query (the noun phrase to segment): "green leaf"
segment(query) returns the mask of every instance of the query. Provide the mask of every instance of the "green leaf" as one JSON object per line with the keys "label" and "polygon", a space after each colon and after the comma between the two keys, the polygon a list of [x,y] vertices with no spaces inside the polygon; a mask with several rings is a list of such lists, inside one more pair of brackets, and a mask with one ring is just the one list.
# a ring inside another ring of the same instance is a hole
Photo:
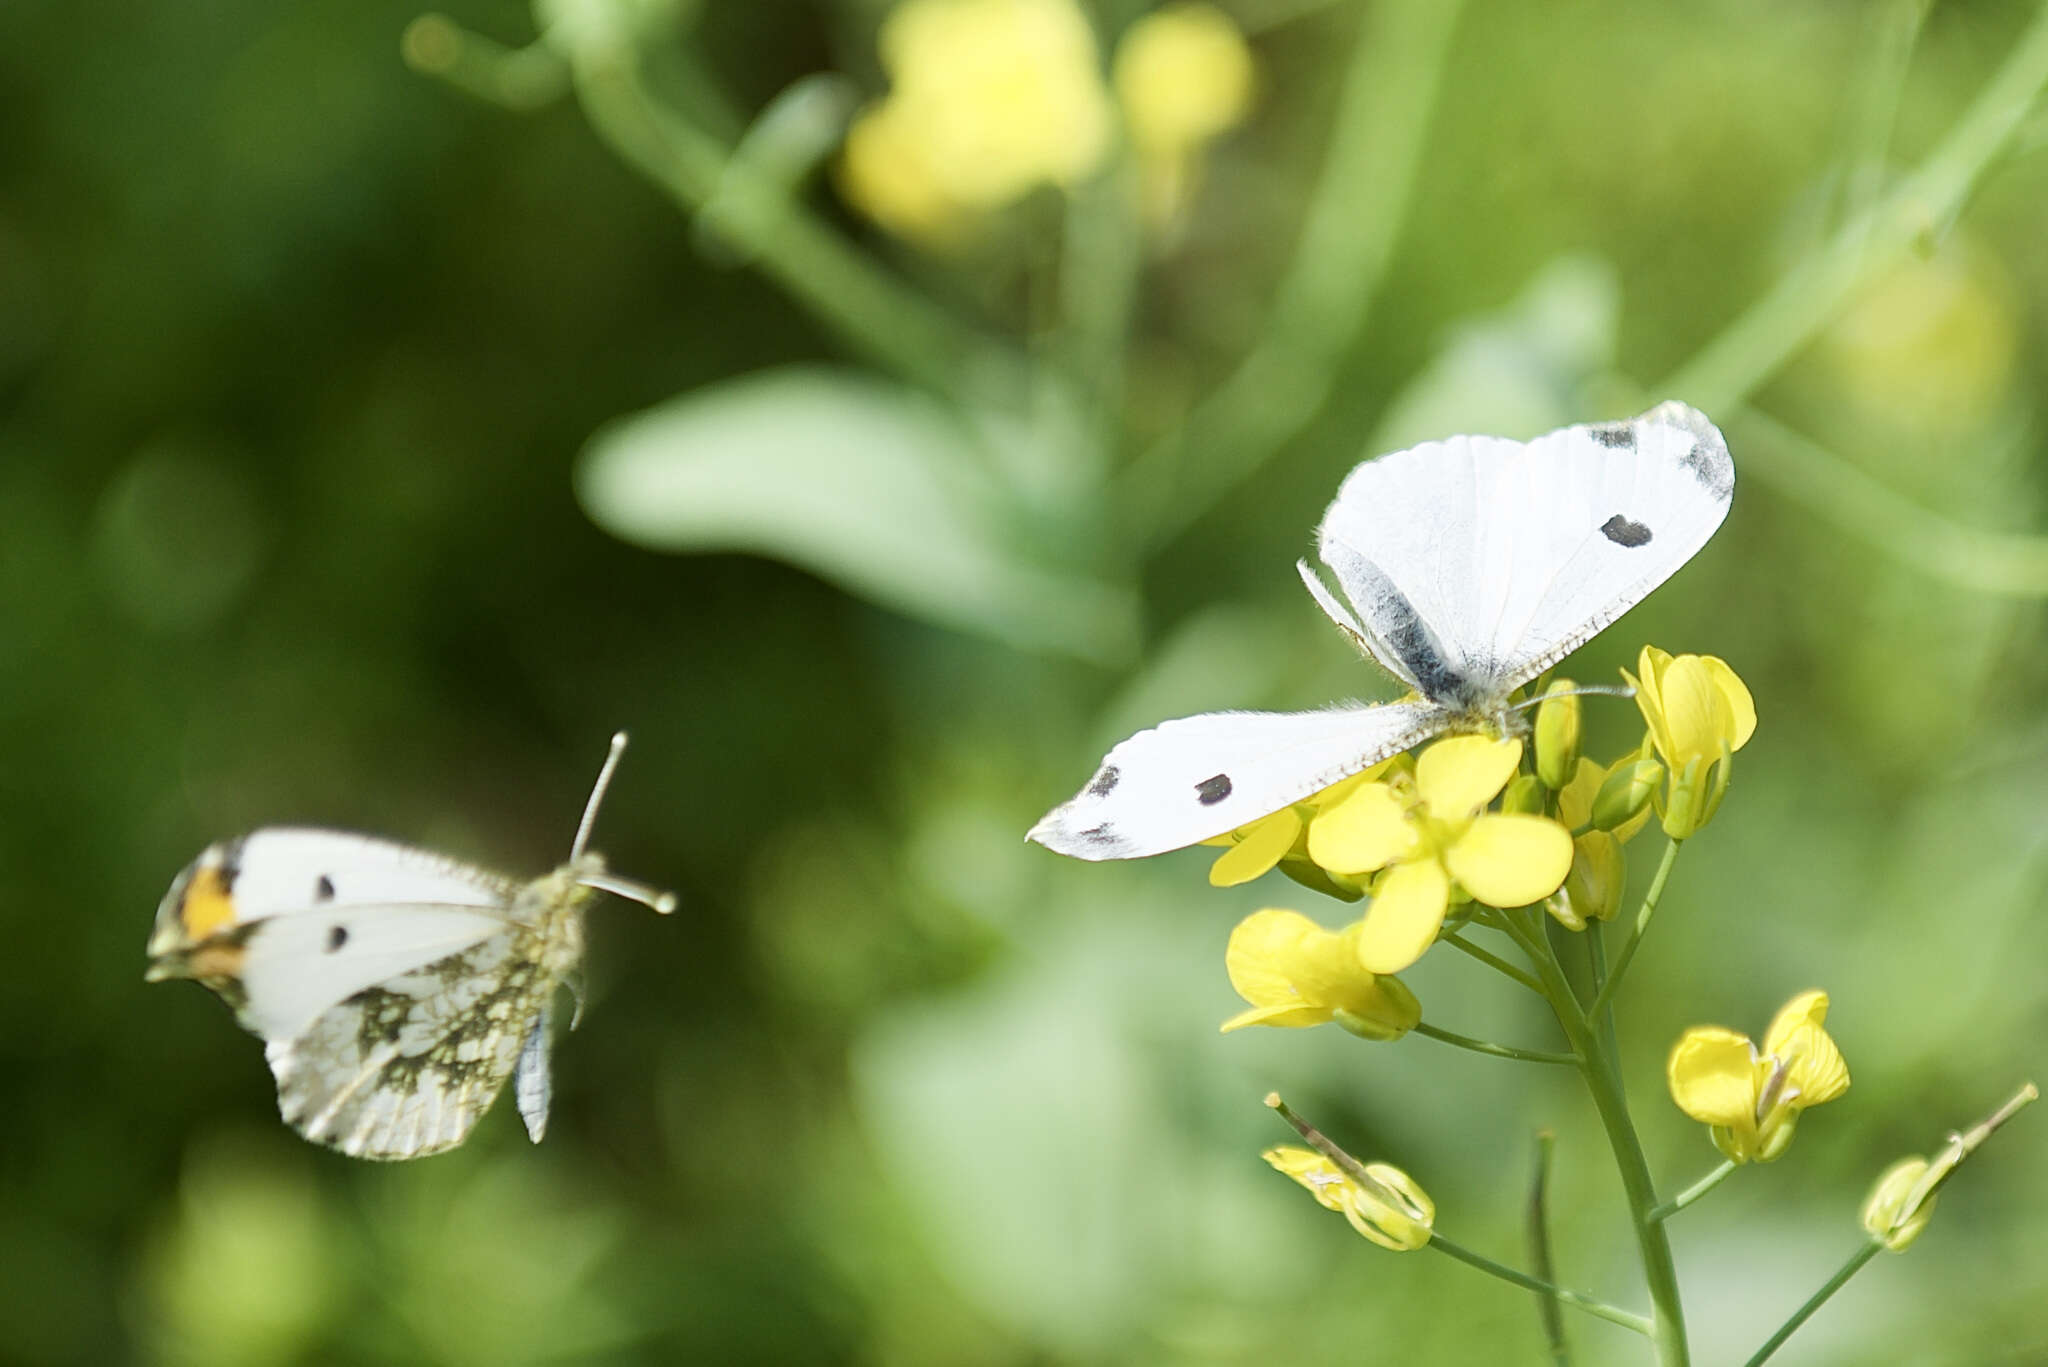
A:
{"label": "green leaf", "polygon": [[577,476],[578,499],[596,524],[633,545],[674,552],[748,551],[800,565],[862,598],[940,625],[991,637],[1020,648],[1115,662],[1127,656],[1138,641],[1137,602],[1131,591],[1037,562],[1019,544],[1017,498],[989,476],[978,437],[958,416],[912,390],[854,371],[822,367],[787,367],[700,388],[602,428],[588,443]]}

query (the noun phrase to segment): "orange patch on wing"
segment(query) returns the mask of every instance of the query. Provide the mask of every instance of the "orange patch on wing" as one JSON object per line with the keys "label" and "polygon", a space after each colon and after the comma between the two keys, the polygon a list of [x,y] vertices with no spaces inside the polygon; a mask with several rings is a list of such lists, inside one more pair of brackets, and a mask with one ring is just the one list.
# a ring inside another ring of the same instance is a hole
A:
{"label": "orange patch on wing", "polygon": [[205,981],[215,981],[239,978],[246,953],[243,945],[222,943],[202,946],[193,952],[186,961],[186,972],[189,976]]}
{"label": "orange patch on wing", "polygon": [[203,868],[195,872],[180,904],[179,919],[188,937],[194,941],[203,939],[220,929],[235,924],[236,916],[233,898],[223,884],[217,868]]}

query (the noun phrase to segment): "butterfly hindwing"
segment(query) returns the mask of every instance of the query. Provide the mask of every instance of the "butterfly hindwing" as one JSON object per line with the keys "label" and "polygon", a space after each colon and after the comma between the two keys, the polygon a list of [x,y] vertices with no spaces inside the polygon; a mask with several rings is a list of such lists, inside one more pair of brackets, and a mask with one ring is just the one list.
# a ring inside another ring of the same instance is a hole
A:
{"label": "butterfly hindwing", "polygon": [[1130,737],[1110,751],[1087,786],[1036,824],[1029,837],[1060,853],[1091,860],[1134,858],[1178,848],[1227,832],[1338,782],[1444,728],[1444,710],[1430,702],[1410,701],[1294,713],[1220,712],[1173,720]]}
{"label": "butterfly hindwing", "polygon": [[363,1158],[410,1158],[459,1145],[510,1077],[558,979],[525,931],[507,931],[462,951],[371,986],[320,1013],[297,1037],[271,1041],[265,1052],[277,1082],[282,1117],[307,1138]]}

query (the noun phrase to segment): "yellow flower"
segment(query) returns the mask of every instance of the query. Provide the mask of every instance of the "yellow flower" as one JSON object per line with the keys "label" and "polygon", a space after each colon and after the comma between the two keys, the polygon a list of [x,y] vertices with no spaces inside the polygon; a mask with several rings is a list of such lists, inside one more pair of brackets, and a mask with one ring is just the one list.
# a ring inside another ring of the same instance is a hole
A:
{"label": "yellow flower", "polygon": [[1711,818],[1727,788],[1732,753],[1746,744],[1757,724],[1752,696],[1735,672],[1716,656],[1670,655],[1646,644],[1639,656],[1640,677],[1622,674],[1636,688],[1636,701],[1648,726],[1650,739],[1671,776],[1661,812],[1666,833],[1673,839],[1687,839]]}
{"label": "yellow flower", "polygon": [[1435,743],[1418,756],[1412,781],[1367,782],[1316,816],[1308,828],[1309,857],[1333,874],[1352,875],[1387,869],[1375,885],[1374,901],[1357,938],[1361,963],[1375,973],[1395,973],[1415,962],[1435,939],[1451,902],[1453,881],[1474,899],[1491,906],[1514,907],[1542,901],[1562,884],[1572,863],[1570,832],[1552,820],[1535,815],[1482,813],[1518,769],[1522,742],[1463,735]]}
{"label": "yellow flower", "polygon": [[1171,218],[1192,194],[1200,150],[1206,143],[1243,120],[1250,106],[1255,80],[1251,54],[1231,18],[1220,10],[1203,2],[1168,5],[1134,21],[1125,32],[1116,52],[1112,80],[1140,166],[1147,215],[1155,224]]}
{"label": "yellow flower", "polygon": [[1252,1007],[1222,1024],[1225,1032],[1251,1025],[1306,1027],[1333,1021],[1365,1039],[1397,1040],[1420,1020],[1420,1004],[1396,978],[1376,976],[1361,966],[1356,945],[1359,924],[1340,932],[1328,932],[1306,917],[1290,910],[1264,909],[1246,918],[1231,934],[1225,962],[1233,987]]}
{"label": "yellow flower", "polygon": [[1725,1156],[1737,1162],[1769,1161],[1779,1156],[1790,1143],[1800,1112],[1840,1096],[1851,1081],[1843,1056],[1823,1026],[1829,1002],[1826,993],[1814,989],[1794,997],[1775,1017],[1760,1049],[1746,1036],[1719,1026],[1695,1027],[1683,1033],[1667,1061],[1667,1076],[1673,1101],[1689,1116],[1711,1126],[1712,1140]]}
{"label": "yellow flower", "polygon": [[1364,1164],[1362,1170],[1369,1180],[1361,1183],[1320,1152],[1299,1146],[1275,1146],[1261,1155],[1268,1163],[1306,1188],[1323,1207],[1342,1213],[1356,1231],[1374,1243],[1394,1251],[1412,1251],[1424,1247],[1430,1240],[1436,1207],[1427,1195],[1404,1171],[1384,1163]]}
{"label": "yellow flower", "polygon": [[879,36],[880,58],[893,83],[886,99],[864,111],[849,131],[839,179],[848,198],[889,229],[913,236],[945,235],[977,216],[1001,208],[1043,183],[1069,188],[1095,173],[1109,150],[1114,123],[1092,30],[1074,0],[908,0],[887,17]]}

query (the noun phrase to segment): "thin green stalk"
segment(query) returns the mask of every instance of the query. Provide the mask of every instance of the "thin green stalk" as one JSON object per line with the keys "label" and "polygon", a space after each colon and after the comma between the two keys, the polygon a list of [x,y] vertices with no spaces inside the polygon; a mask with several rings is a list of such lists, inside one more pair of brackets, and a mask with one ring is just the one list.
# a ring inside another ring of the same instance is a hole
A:
{"label": "thin green stalk", "polygon": [[1654,1326],[1649,1318],[1608,1304],[1588,1295],[1555,1285],[1506,1266],[1459,1245],[1437,1233],[1433,1233],[1428,1246],[1495,1277],[1647,1336],[1654,1336]]}
{"label": "thin green stalk", "polygon": [[1423,155],[1462,0],[1411,0],[1369,8],[1352,51],[1320,177],[1310,197],[1295,253],[1279,286],[1271,318],[1257,343],[1228,378],[1191,412],[1175,433],[1155,444],[1125,470],[1117,505],[1131,509],[1151,544],[1170,539],[1274,456],[1309,424],[1331,394],[1343,354],[1360,334],[1390,262],[1424,165]]}
{"label": "thin green stalk", "polygon": [[572,83],[593,128],[620,158],[647,176],[685,210],[694,214],[716,195],[726,211],[720,226],[729,233],[742,234],[754,264],[852,345],[914,380],[960,398],[990,389],[1018,393],[1019,358],[1009,348],[957,321],[922,295],[900,284],[797,201],[773,187],[756,185],[738,172],[730,175],[727,153],[715,138],[668,109],[645,87],[634,50],[623,49],[600,56],[580,53],[572,63]]}
{"label": "thin green stalk", "polygon": [[1651,1216],[1658,1204],[1652,1175],[1630,1115],[1617,1061],[1609,1056],[1591,1014],[1581,1012],[1555,956],[1547,953],[1536,964],[1562,1028],[1580,1060],[1580,1071],[1606,1135],[1624,1191],[1653,1310],[1651,1333],[1659,1367],[1687,1367],[1689,1356],[1682,1304],[1671,1246],[1663,1225]]}
{"label": "thin green stalk", "polygon": [[[1549,1230],[1547,1197],[1549,1169],[1555,1144],[1555,1133],[1543,1129],[1536,1136],[1535,1161],[1527,1210],[1529,1251],[1531,1264],[1538,1279],[1555,1287],[1556,1277]],[[1554,1367],[1570,1367],[1571,1355],[1565,1335],[1560,1298],[1552,1291],[1537,1292],[1539,1314]]]}
{"label": "thin green stalk", "polygon": [[1903,256],[1922,235],[1953,222],[1980,177],[2026,120],[2048,76],[2048,5],[2044,5],[2002,66],[1932,154],[1877,204],[1848,221],[1827,243],[1780,278],[1776,285],[1660,384],[1651,387],[1656,395],[1678,397],[1708,412],[1720,412],[1738,404],[1834,318],[1867,279]]}
{"label": "thin green stalk", "polygon": [[1758,1367],[1774,1354],[1811,1316],[1884,1247],[1881,1241],[1872,1238],[1866,1242],[1837,1270],[1835,1274],[1798,1309],[1746,1363],[1744,1367]]}
{"label": "thin green stalk", "polygon": [[1615,993],[1640,944],[1644,934],[1658,906],[1683,842],[1673,839],[1668,841],[1658,869],[1632,922],[1629,933],[1606,981],[1599,991],[1587,1014],[1598,1018],[1608,1011]]}
{"label": "thin green stalk", "polygon": [[1531,1050],[1489,1042],[1440,1029],[1420,1021],[1412,1030],[1417,1033],[1466,1050],[1491,1056],[1537,1063],[1570,1065],[1579,1062],[1574,1054]]}
{"label": "thin green stalk", "polygon": [[1522,969],[1452,932],[1439,936],[1439,942],[1450,946],[1518,982],[1533,992],[1543,995],[1543,988],[1536,978]]}
{"label": "thin green stalk", "polygon": [[1658,1221],[1666,1220],[1706,1195],[1736,1170],[1739,1164],[1732,1159],[1725,1161],[1671,1200],[1655,1208],[1651,1213],[1651,1218]]}

